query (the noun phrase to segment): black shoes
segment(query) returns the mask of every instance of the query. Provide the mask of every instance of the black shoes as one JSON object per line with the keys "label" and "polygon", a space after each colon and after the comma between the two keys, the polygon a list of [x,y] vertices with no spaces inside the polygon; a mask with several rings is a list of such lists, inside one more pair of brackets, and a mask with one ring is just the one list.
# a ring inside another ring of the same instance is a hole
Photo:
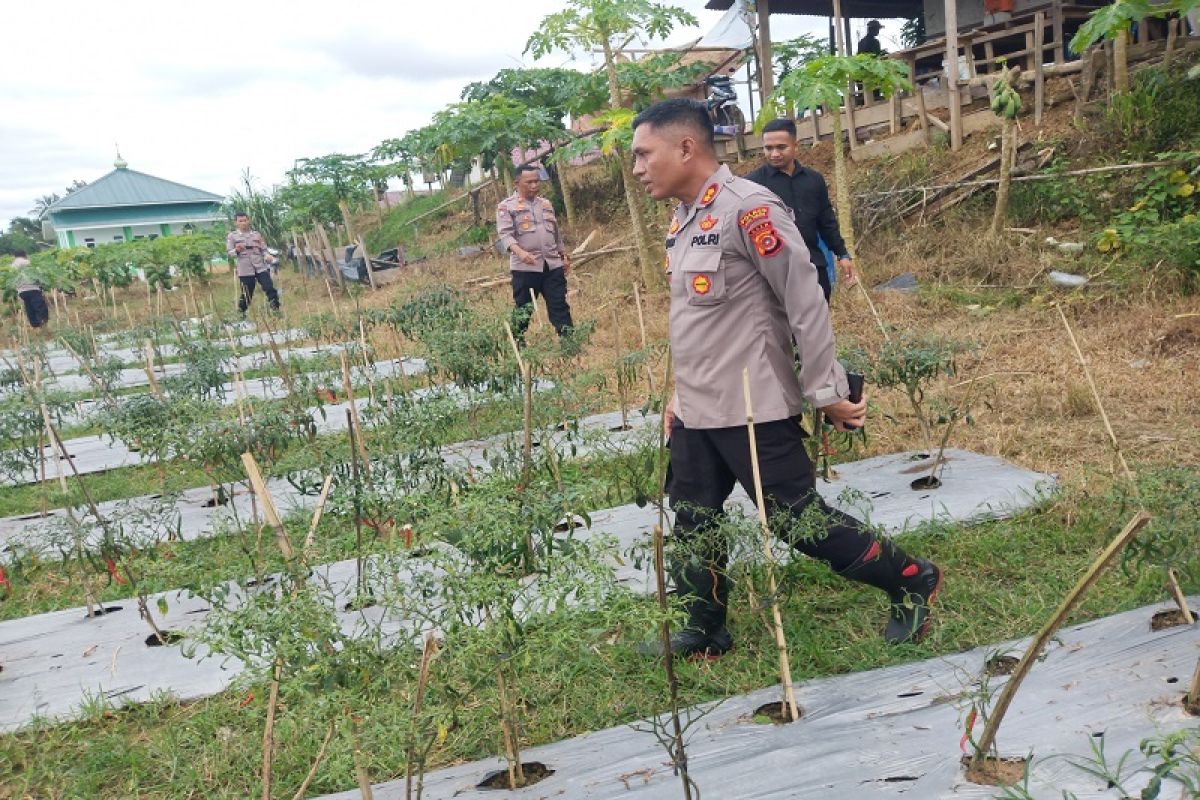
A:
{"label": "black shoes", "polygon": [[[716,660],[733,648],[733,639],[726,626],[726,618],[729,590],[729,581],[722,571],[714,567],[703,567],[694,562],[671,569],[677,593],[684,598],[688,613],[688,622],[684,627],[671,635],[670,646],[671,656],[676,657]],[[639,651],[644,655],[660,657],[664,656],[661,638],[641,644]]]}
{"label": "black shoes", "polygon": [[892,644],[919,642],[927,632],[931,617],[930,608],[941,586],[943,574],[934,563],[915,557],[901,572],[901,590],[895,593],[889,592],[892,602],[884,635],[885,640]]}
{"label": "black shoes", "polygon": [[915,643],[921,640],[927,632],[930,620],[930,608],[942,583],[942,572],[935,564],[924,559],[909,557],[888,539],[877,539],[866,552],[841,574],[846,578],[871,585],[884,591],[890,599],[889,617],[884,633],[885,640],[891,644]]}

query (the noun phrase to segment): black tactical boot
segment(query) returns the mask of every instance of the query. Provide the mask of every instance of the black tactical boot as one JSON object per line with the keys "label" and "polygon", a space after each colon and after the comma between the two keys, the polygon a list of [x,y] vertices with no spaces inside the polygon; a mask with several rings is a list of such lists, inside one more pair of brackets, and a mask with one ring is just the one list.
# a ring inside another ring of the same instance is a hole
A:
{"label": "black tactical boot", "polygon": [[[703,567],[695,564],[672,567],[671,573],[678,594],[684,598],[689,620],[684,627],[671,635],[670,649],[673,656],[715,660],[733,648],[733,639],[726,626],[726,618],[729,588],[728,578],[715,567]],[[639,651],[646,655],[662,656],[663,651],[661,641],[656,639],[640,646]]]}
{"label": "black tactical boot", "polygon": [[942,571],[928,560],[908,556],[889,539],[877,539],[863,555],[841,573],[844,577],[882,589],[888,595],[891,602],[888,622],[883,636],[892,645],[920,641],[926,633],[930,622],[930,608],[942,583]]}

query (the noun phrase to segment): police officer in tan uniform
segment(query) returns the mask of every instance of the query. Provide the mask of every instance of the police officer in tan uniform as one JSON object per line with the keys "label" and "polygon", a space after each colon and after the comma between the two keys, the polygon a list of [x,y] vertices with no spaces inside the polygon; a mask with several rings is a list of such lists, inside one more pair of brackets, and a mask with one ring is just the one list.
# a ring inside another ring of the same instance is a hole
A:
{"label": "police officer in tan uniform", "polygon": [[521,340],[529,324],[535,296],[540,295],[545,298],[550,321],[561,338],[572,326],[571,311],[567,301],[566,273],[571,267],[551,202],[540,196],[540,169],[532,164],[519,168],[514,194],[498,203],[496,214],[500,248],[509,254],[513,293],[516,309],[514,316],[514,334]]}
{"label": "police officer in tan uniform", "polygon": [[[804,446],[800,418],[805,400],[822,410],[839,430],[864,424],[867,403],[850,401],[846,373],[835,357],[835,345],[828,309],[807,249],[783,202],[769,190],[733,175],[715,157],[711,123],[701,103],[674,98],[651,106],[634,119],[634,173],[655,200],[679,199],[665,245],[671,299],[669,327],[677,391],[663,417],[669,431],[672,476],[669,489],[676,516],[674,536],[692,545],[692,555],[673,564],[672,577],[689,610],[689,624],[672,638],[673,654],[717,658],[733,645],[726,626],[727,544],[714,532],[724,504],[736,482],[754,496],[742,372],[748,367],[763,488],[774,530],[800,552],[827,562],[839,575],[883,589],[891,601],[885,637],[892,644],[919,640],[928,626],[930,605],[941,583],[941,570],[931,562],[910,556],[854,518],[826,505],[815,490],[814,472]],[[802,364],[798,378],[793,366],[796,351]]]}
{"label": "police officer in tan uniform", "polygon": [[270,268],[275,259],[269,253],[265,240],[259,232],[252,230],[249,217],[243,212],[237,212],[235,216],[236,229],[227,235],[227,253],[236,260],[236,273],[240,285],[238,309],[244,316],[252,299],[256,285],[261,286],[266,295],[271,308],[278,311],[280,306],[278,293],[271,279]]}

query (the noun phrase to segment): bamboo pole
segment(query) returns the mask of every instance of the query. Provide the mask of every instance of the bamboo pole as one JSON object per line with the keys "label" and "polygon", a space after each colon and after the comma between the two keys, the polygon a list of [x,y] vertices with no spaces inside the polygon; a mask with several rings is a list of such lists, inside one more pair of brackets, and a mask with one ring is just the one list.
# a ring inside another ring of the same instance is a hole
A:
{"label": "bamboo pole", "polygon": [[144,339],[146,365],[145,369],[151,390],[155,397],[162,402],[163,399],[163,393],[158,383],[155,375],[154,356],[153,346],[150,339]]}
{"label": "bamboo pole", "polygon": [[427,632],[425,636],[416,689],[412,717],[412,724],[409,735],[409,742],[406,755],[405,800],[413,800],[413,767],[415,744],[415,727],[420,714],[423,708],[425,693],[429,678],[432,659],[439,652],[436,640],[431,632]]}
{"label": "bamboo pole", "polygon": [[[638,317],[641,348],[644,352],[647,348],[647,336],[639,285],[635,281],[633,288]],[[653,397],[657,395],[652,367],[647,360],[645,366],[648,386],[649,396]]]}
{"label": "bamboo pole", "polygon": [[314,512],[304,544],[304,552],[307,554],[311,549],[314,543],[316,532],[322,517],[324,510],[332,485],[333,479],[333,475],[327,475],[324,479],[316,504]]}
{"label": "bamboo pole", "polygon": [[778,653],[780,678],[784,695],[784,705],[791,722],[799,719],[791,673],[790,662],[781,614],[777,600],[777,588],[773,567],[773,555],[771,545],[771,534],[767,516],[758,456],[748,368],[743,369],[743,385],[755,496],[762,536],[762,543],[766,566],[769,598],[772,614],[774,636]]}
{"label": "bamboo pole", "polygon": [[1003,688],[988,718],[973,759],[979,765],[994,746],[997,732],[1018,689],[1043,649],[1087,591],[1118,555],[1150,520],[1150,516],[1144,511],[1138,511],[1097,558],[1064,599],[1052,617],[1043,626],[1024,654]]}
{"label": "bamboo pole", "polygon": [[[350,376],[349,364],[345,351],[341,350],[340,357],[343,385],[346,395],[353,424],[358,430],[362,429],[361,422]],[[361,456],[366,474],[370,475],[370,461],[361,435],[357,440],[357,448]]]}
{"label": "bamboo pole", "polygon": [[314,778],[327,751],[328,745],[332,738],[335,730],[335,723],[330,720],[325,737],[311,765],[309,770],[301,784],[292,798],[292,800],[303,800],[306,794],[308,788]]}
{"label": "bamboo pole", "polygon": [[367,273],[370,286],[373,290],[377,288],[374,275],[374,271],[368,249],[362,236],[360,234],[357,238],[357,242],[363,257]]}

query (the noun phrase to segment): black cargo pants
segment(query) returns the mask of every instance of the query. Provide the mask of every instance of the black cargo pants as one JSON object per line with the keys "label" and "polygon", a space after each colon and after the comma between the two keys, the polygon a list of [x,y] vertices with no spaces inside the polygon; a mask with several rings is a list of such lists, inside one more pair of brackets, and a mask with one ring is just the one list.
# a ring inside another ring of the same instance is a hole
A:
{"label": "black cargo pants", "polygon": [[515,305],[513,327],[514,336],[523,341],[523,337],[529,325],[534,310],[533,301],[539,295],[545,298],[549,318],[551,323],[560,337],[573,325],[570,307],[567,301],[567,284],[565,271],[562,267],[552,268],[544,261],[542,272],[511,270],[512,288]]}

